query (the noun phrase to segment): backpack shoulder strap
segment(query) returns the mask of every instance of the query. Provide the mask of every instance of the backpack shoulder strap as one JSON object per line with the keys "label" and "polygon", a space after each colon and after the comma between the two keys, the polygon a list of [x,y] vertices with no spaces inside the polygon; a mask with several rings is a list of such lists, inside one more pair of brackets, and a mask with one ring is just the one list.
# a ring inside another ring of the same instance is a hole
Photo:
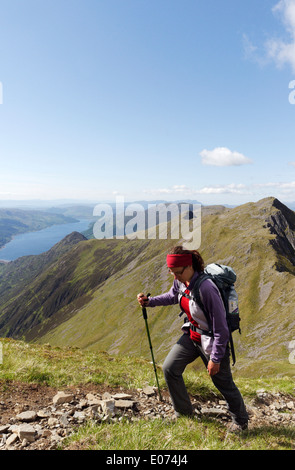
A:
{"label": "backpack shoulder strap", "polygon": [[200,293],[200,287],[202,283],[206,280],[211,278],[210,274],[204,273],[200,273],[191,291],[191,295],[196,303],[197,303],[202,310],[206,318],[209,328],[210,331],[212,331],[212,322],[209,313],[206,309],[202,301]]}

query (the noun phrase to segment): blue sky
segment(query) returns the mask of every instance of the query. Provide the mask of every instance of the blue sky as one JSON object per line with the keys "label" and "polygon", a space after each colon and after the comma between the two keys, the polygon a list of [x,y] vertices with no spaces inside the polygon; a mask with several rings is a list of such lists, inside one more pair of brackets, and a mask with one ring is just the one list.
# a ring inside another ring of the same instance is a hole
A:
{"label": "blue sky", "polygon": [[206,204],[240,204],[272,195],[285,202],[295,202],[295,108],[292,82],[295,78],[295,0],[20,0],[0,0],[0,118],[0,200],[48,199],[113,200],[118,193],[127,200],[194,199]]}

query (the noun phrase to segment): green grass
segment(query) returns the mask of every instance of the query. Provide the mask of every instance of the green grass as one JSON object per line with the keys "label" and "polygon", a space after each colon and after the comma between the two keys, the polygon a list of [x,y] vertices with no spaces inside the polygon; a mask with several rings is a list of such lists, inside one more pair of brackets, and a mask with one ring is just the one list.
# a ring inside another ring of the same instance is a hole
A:
{"label": "green grass", "polygon": [[[2,365],[0,362],[0,380],[15,380],[30,383],[38,383],[58,388],[66,385],[74,386],[83,383],[103,384],[107,386],[119,387],[134,389],[141,387],[145,384],[156,385],[155,375],[151,362],[143,358],[119,355],[112,356],[103,351],[97,352],[84,351],[77,348],[62,347],[52,347],[48,344],[42,345],[15,340],[3,337],[0,341],[2,348]],[[294,378],[287,376],[276,377],[267,375],[256,379],[248,376],[234,378],[242,394],[247,397],[253,398],[258,390],[262,388],[271,393],[279,392],[295,396],[295,385]],[[187,389],[192,395],[208,399],[212,398],[218,393],[207,373],[203,367],[196,371],[196,366],[193,364],[188,366],[185,372],[185,378]],[[165,389],[165,382],[160,365],[157,369],[160,387]]]}
{"label": "green grass", "polygon": [[124,420],[115,423],[89,424],[79,429],[80,430],[65,441],[65,448],[82,448],[86,450],[116,450],[120,449],[137,450],[205,450],[295,450],[295,427],[259,427],[252,431],[246,431],[239,435],[228,433],[225,426],[213,420],[207,419],[199,421],[183,417],[175,421],[157,419],[150,421],[142,419],[134,422]]}
{"label": "green grass", "polygon": [[30,344],[5,338],[1,340],[3,353],[3,360],[0,366],[0,380],[16,380],[24,382],[44,384],[53,387],[59,387],[84,383],[104,384],[111,386],[122,386],[128,388],[135,388],[146,382],[153,382],[153,369],[148,362],[143,359],[130,357],[123,357],[114,358],[103,352],[94,353],[82,351],[76,348],[53,348],[47,345]]}

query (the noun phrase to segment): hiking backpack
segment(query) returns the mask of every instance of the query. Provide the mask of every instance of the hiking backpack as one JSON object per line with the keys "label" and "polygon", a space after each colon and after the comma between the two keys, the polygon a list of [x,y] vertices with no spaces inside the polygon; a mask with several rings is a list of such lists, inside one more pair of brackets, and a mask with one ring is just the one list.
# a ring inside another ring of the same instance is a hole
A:
{"label": "hiking backpack", "polygon": [[205,268],[204,272],[199,275],[191,292],[191,296],[198,304],[206,316],[210,331],[212,331],[210,315],[206,310],[201,300],[200,293],[200,285],[207,279],[211,279],[218,288],[223,301],[226,313],[226,317],[230,335],[229,341],[233,363],[234,364],[236,360],[232,335],[232,332],[238,330],[241,334],[240,325],[240,320],[238,300],[238,296],[234,286],[236,279],[236,273],[231,267],[215,263],[211,263]]}

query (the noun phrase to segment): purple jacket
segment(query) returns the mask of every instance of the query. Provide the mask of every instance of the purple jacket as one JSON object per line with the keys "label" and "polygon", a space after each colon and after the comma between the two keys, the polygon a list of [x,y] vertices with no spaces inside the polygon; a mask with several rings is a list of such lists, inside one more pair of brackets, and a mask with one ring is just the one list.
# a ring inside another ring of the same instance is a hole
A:
{"label": "purple jacket", "polygon": [[[226,319],[226,315],[224,305],[217,287],[211,280],[206,280],[201,284],[200,293],[204,306],[209,313],[211,320],[213,332],[213,339],[203,334],[201,338],[203,347],[206,353],[210,355],[210,359],[214,362],[219,363],[224,356],[229,337],[229,333]],[[172,305],[178,303],[180,299],[179,291],[187,288],[191,291],[199,274],[196,272],[190,282],[188,288],[182,283],[175,279],[172,286],[168,292],[154,297],[150,297],[149,303],[149,307],[164,306]],[[208,329],[208,324],[203,312],[197,304],[192,300],[190,300],[190,312],[192,316],[200,325],[202,329]]]}

